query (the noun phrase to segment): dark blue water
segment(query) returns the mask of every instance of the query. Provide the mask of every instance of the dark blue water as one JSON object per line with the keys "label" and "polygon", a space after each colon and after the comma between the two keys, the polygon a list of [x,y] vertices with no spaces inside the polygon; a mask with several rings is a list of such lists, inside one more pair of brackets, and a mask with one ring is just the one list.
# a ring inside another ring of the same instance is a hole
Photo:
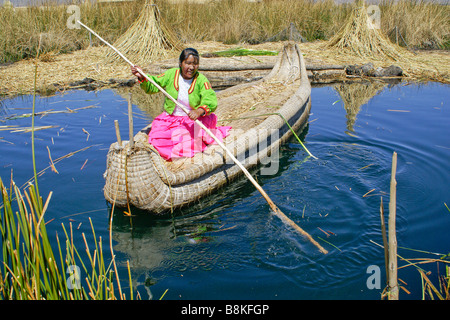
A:
{"label": "dark blue water", "polygon": [[[165,219],[139,216],[131,220],[116,209],[113,215],[113,243],[124,281],[126,260],[130,261],[134,286],[143,298],[159,299],[168,288],[165,299],[379,299],[385,283],[383,250],[374,243],[381,244],[379,205],[382,196],[387,216],[392,153],[398,152],[397,181],[397,237],[399,246],[443,254],[450,252],[450,213],[444,204],[450,205],[449,189],[450,125],[449,86],[435,83],[423,84],[401,84],[379,87],[379,92],[351,111],[346,111],[358,98],[346,102],[333,86],[313,88],[310,124],[303,134],[306,146],[318,159],[309,158],[298,142],[292,140],[281,149],[278,173],[270,176],[258,176],[258,181],[282,211],[320,242],[330,252],[325,255],[274,217],[265,201],[249,182],[242,179],[193,206]],[[108,222],[111,206],[105,202],[102,191],[107,149],[115,141],[114,120],[119,120],[123,139],[128,140],[127,100],[110,89],[97,92],[74,91],[52,97],[37,99],[37,111],[73,109],[90,106],[96,107],[65,114],[50,114],[36,119],[36,126],[55,125],[59,127],[36,132],[37,171],[49,166],[49,149],[53,160],[81,149],[89,147],[55,164],[58,174],[48,168],[38,180],[41,195],[45,198],[53,190],[51,203],[46,215],[50,235],[61,232],[61,223],[72,223],[78,247],[84,248],[81,233],[85,233],[89,242],[92,238],[89,217],[94,225],[97,237],[101,236],[106,250],[109,237]],[[30,138],[32,134],[0,131],[0,175],[7,184],[12,174],[17,185],[22,185],[33,176]],[[1,125],[31,126],[31,118],[5,120],[8,116],[31,112],[31,97],[26,96],[2,101],[0,108]],[[421,277],[415,268],[409,267],[399,270],[399,276],[410,295],[401,289],[400,299],[421,299]],[[381,271],[381,288],[370,289],[367,284],[369,266],[378,266]],[[134,105],[136,131],[148,123],[154,111],[143,111]],[[400,248],[398,254],[406,258],[439,257]],[[436,265],[423,268],[432,271],[430,278],[436,281],[437,274]]]}

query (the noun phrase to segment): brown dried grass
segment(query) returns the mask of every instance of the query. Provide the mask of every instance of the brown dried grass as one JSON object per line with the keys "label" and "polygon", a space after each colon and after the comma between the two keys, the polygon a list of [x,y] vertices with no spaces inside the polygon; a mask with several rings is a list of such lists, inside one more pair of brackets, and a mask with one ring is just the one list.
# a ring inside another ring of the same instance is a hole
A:
{"label": "brown dried grass", "polygon": [[[133,79],[128,64],[116,64],[106,63],[104,57],[110,49],[106,47],[93,47],[66,54],[56,54],[52,56],[52,61],[46,62],[39,61],[38,87],[44,91],[51,91],[54,83],[62,85],[88,77],[98,81],[108,82],[109,79]],[[404,70],[411,80],[438,81],[444,83],[450,83],[450,56],[447,52],[438,50],[434,51],[420,51],[415,55],[411,54],[410,63],[406,63],[399,61],[369,59],[349,54],[345,54],[338,50],[329,49],[323,50],[327,44],[326,40],[307,43],[300,43],[299,46],[308,62],[314,64],[339,64],[343,65],[356,64],[362,64],[372,61],[375,67],[381,67],[393,64],[399,65]],[[34,59],[27,59],[8,65],[0,66],[0,95],[7,95],[28,94],[32,92],[34,77]],[[219,42],[208,41],[206,42],[190,42],[185,45],[197,48],[200,54],[233,48],[233,45],[226,45]],[[255,49],[279,50],[282,44],[278,42],[250,46]]]}
{"label": "brown dried grass", "polygon": [[[238,0],[223,2],[225,7],[219,5],[214,1],[207,5],[191,4],[184,2],[173,5],[166,1],[158,1],[158,7],[163,14],[168,26],[183,42],[184,47],[191,46],[196,48],[202,53],[224,50],[238,46],[278,51],[280,43],[263,43],[251,46],[245,43],[248,39],[264,39],[277,33],[293,21],[300,32],[309,40],[329,38],[342,26],[347,25],[352,6],[338,6],[331,0],[315,2],[295,0],[266,0],[261,3],[250,3]],[[421,41],[436,42],[448,42],[449,7],[435,4],[426,4],[419,1],[401,0],[397,1],[385,0],[379,4],[382,11],[381,39],[371,38],[367,30],[360,30],[359,34],[347,26],[348,32],[339,34],[340,45],[348,44],[346,50],[331,45],[324,40],[298,44],[306,58],[316,64],[363,64],[371,61],[376,67],[397,64],[413,79],[429,80],[450,83],[450,55],[444,50],[410,52],[403,48],[397,49],[389,56],[392,46],[385,35],[389,33],[393,26],[397,26],[411,48]],[[32,8],[17,10],[0,9],[0,43],[4,49],[0,54],[1,62],[14,61],[15,57],[35,56],[39,40],[42,39],[39,81],[41,87],[51,91],[53,83],[64,84],[83,79],[87,77],[103,81],[113,78],[126,79],[131,78],[128,65],[106,63],[104,57],[111,52],[105,47],[89,48],[89,39],[86,30],[67,30],[65,26],[68,15],[64,6],[49,6],[44,9]],[[111,4],[82,4],[83,21],[111,43],[127,30],[139,16],[144,0],[134,2]],[[33,60],[22,60],[11,65],[0,65],[0,95],[30,93],[33,81]],[[378,48],[388,54],[386,58],[382,56],[378,57],[370,51],[367,55],[354,53],[348,45],[352,41],[361,41],[360,50],[368,44],[378,43]],[[223,12],[225,8],[242,20],[233,25]],[[363,27],[363,18],[353,28]],[[99,45],[99,41],[93,38],[93,46]],[[229,44],[233,38],[238,43]],[[87,49],[66,53],[81,48]],[[142,65],[152,62],[147,60]]]}
{"label": "brown dried grass", "polygon": [[419,80],[428,80],[439,81],[445,83],[450,83],[450,56],[447,51],[419,52],[412,52],[391,42],[389,38],[378,28],[371,26],[368,20],[367,8],[363,0],[358,0],[356,5],[343,28],[329,41],[318,45],[313,49],[317,55],[331,63],[353,64],[362,63],[373,62],[375,66],[387,66],[395,64],[401,67],[406,75]]}

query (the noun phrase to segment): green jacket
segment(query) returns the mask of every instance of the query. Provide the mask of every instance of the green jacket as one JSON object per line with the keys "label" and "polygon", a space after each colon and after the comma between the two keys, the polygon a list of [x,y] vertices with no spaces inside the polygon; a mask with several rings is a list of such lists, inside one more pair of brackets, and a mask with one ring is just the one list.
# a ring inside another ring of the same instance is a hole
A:
{"label": "green jacket", "polygon": [[[188,91],[189,95],[189,104],[192,109],[196,109],[200,107],[204,108],[207,114],[214,112],[217,107],[217,97],[208,80],[203,74],[197,72]],[[176,100],[178,97],[180,68],[172,68],[157,76],[152,76],[148,75],[152,80],[160,86]],[[159,92],[159,89],[149,81],[143,81],[139,86],[148,94]],[[173,101],[166,97],[164,105],[164,108],[167,113],[172,114],[176,106]]]}

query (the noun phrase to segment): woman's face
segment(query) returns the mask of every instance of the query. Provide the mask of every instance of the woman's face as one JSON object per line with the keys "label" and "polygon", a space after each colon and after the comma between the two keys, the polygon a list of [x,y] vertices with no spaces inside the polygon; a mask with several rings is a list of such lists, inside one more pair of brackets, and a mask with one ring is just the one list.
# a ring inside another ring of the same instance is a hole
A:
{"label": "woman's face", "polygon": [[189,55],[181,64],[181,73],[183,78],[189,80],[187,79],[192,79],[195,75],[199,67],[199,60],[192,55]]}

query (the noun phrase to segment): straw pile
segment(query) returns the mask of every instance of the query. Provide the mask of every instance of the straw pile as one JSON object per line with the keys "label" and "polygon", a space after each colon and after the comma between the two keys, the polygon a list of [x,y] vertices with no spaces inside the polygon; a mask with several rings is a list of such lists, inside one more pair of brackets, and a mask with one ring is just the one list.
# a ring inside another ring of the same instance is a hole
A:
{"label": "straw pile", "polygon": [[382,59],[389,58],[396,61],[405,58],[406,50],[392,43],[369,18],[367,9],[364,0],[358,0],[347,23],[343,27],[329,42],[325,47],[341,50],[358,56],[362,58],[369,58]]}
{"label": "straw pile", "polygon": [[[171,57],[174,53],[179,51],[179,46],[176,38],[169,29],[165,27],[158,9],[152,0],[147,0],[140,14],[137,19],[123,35],[119,37],[113,45],[123,54],[137,65]],[[105,58],[111,62],[121,61],[121,57],[111,50]]]}

